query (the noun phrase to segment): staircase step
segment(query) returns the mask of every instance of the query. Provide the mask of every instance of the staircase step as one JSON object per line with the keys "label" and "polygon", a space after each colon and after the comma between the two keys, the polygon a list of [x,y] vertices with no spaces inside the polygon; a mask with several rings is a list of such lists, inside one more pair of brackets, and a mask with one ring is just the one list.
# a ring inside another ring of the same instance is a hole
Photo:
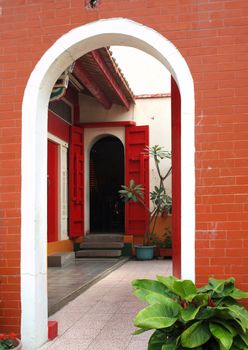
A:
{"label": "staircase step", "polygon": [[61,267],[66,266],[73,262],[75,260],[75,256],[74,252],[57,252],[59,253],[54,253],[47,256],[48,266],[49,267]]}
{"label": "staircase step", "polygon": [[121,250],[116,250],[118,249],[113,250],[107,249],[96,250],[94,249],[91,249],[87,250],[80,250],[75,253],[76,254],[76,258],[87,258],[92,257],[90,258],[100,257],[104,258],[105,257],[120,257],[121,255]]}
{"label": "staircase step", "polygon": [[103,233],[96,233],[92,234],[93,233],[89,234],[84,237],[84,241],[99,241],[122,242],[124,238],[124,235],[122,234],[115,234],[107,233],[109,234]]}
{"label": "staircase step", "polygon": [[94,241],[86,241],[80,244],[80,249],[122,249],[124,245],[124,243],[120,241],[114,241],[110,242],[102,241],[96,241],[92,240]]}

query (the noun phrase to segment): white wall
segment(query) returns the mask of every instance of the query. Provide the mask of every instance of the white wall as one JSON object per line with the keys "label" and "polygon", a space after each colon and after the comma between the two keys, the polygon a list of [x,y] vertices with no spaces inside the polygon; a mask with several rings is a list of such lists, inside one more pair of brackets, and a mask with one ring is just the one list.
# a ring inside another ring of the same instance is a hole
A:
{"label": "white wall", "polygon": [[130,86],[135,95],[148,94],[170,93],[170,74],[168,70],[156,59],[152,56],[138,49],[130,47],[122,46],[111,46],[112,54],[124,75]]}
{"label": "white wall", "polygon": [[120,121],[127,121],[134,120],[134,108],[132,105],[129,111],[124,107],[114,104],[109,110],[105,109],[95,98],[82,94],[81,93],[79,97],[80,111],[80,121],[87,123],[97,122]]}
{"label": "white wall", "polygon": [[[149,125],[149,137],[150,145],[160,145],[170,152],[171,148],[171,100],[168,96],[167,98],[160,98],[140,99],[136,100],[136,103],[129,112],[124,110],[123,114],[120,113],[121,107],[114,105],[108,112],[108,118],[104,117],[106,110],[98,104],[95,99],[90,98],[92,103],[88,104],[89,98],[80,98],[80,109],[81,113],[80,120],[82,122],[110,122],[127,121],[132,120],[136,122],[136,125]],[[89,231],[90,226],[89,219],[89,153],[91,148],[96,141],[102,137],[109,135],[117,136],[123,143],[125,149],[125,127],[112,127],[110,128],[86,128],[84,133],[85,137],[85,221],[85,232]],[[159,180],[155,167],[153,159],[150,159],[150,189],[157,185]],[[169,161],[163,160],[161,163],[162,174],[165,174],[169,167]],[[171,194],[171,179],[169,178],[166,182],[166,188],[169,194]]]}
{"label": "white wall", "polygon": [[[166,151],[171,151],[171,98],[157,98],[155,99],[142,99],[136,100],[136,104],[134,110],[134,118],[137,125],[149,125],[149,138],[150,146],[159,145],[164,147]],[[154,188],[154,186],[158,184],[159,179],[155,167],[153,159],[150,159],[150,190]],[[160,164],[163,176],[169,168],[170,164],[169,160],[165,159]],[[171,194],[171,178],[169,177],[165,183],[166,190]]]}

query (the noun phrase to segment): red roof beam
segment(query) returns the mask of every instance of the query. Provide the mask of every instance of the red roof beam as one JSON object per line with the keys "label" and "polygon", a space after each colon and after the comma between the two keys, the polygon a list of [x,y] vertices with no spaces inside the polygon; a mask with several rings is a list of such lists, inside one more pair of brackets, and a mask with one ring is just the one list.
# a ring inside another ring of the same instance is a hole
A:
{"label": "red roof beam", "polygon": [[103,106],[106,109],[110,109],[112,105],[112,103],[98,85],[91,77],[89,74],[79,62],[76,62],[74,67],[73,72],[82,83],[91,93]]}
{"label": "red roof beam", "polygon": [[90,52],[91,55],[98,65],[101,71],[111,86],[114,90],[117,95],[120,99],[122,103],[126,108],[128,111],[130,108],[130,103],[129,101],[114,78],[106,63],[104,61],[100,55],[97,50],[95,50]]}

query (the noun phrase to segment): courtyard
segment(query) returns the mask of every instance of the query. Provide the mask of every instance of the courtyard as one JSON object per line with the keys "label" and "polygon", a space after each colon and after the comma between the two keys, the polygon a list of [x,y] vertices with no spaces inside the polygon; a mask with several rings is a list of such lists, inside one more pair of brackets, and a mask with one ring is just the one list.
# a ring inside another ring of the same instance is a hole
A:
{"label": "courtyard", "polygon": [[46,343],[40,350],[72,350],[132,350],[137,349],[142,350],[146,350],[150,332],[135,336],[131,333],[136,329],[133,325],[133,320],[136,313],[144,307],[144,304],[137,299],[132,293],[132,288],[131,281],[138,278],[154,278],[158,275],[170,275],[172,267],[171,260],[163,260],[139,261],[131,260],[126,263],[92,286],[49,318],[58,321],[58,337],[53,340]]}

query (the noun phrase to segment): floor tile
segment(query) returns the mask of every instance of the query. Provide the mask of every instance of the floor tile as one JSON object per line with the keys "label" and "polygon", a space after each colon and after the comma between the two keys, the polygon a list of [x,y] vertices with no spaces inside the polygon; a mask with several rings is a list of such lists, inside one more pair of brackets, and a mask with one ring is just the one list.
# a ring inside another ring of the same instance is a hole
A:
{"label": "floor tile", "polygon": [[134,316],[147,304],[138,300],[133,294],[132,280],[138,278],[154,278],[158,275],[171,275],[171,262],[154,260],[149,262],[130,261],[113,272],[87,290],[49,318],[58,321],[59,331],[59,337],[53,341],[44,345],[40,350],[147,350],[148,341],[153,331],[147,332],[136,336],[132,335],[136,328],[133,323]]}

